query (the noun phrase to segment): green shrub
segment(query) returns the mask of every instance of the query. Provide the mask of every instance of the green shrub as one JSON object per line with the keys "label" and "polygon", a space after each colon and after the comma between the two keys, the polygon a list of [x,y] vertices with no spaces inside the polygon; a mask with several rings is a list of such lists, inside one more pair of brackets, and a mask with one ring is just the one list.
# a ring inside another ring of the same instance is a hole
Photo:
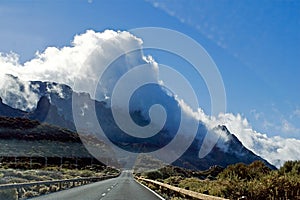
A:
{"label": "green shrub", "polygon": [[163,176],[161,172],[159,171],[149,171],[151,172],[146,172],[144,175],[146,178],[154,180],[161,179],[163,178]]}
{"label": "green shrub", "polygon": [[180,182],[184,180],[184,178],[180,176],[173,176],[171,177],[170,177],[164,180],[164,183],[169,184],[176,186],[178,186]]}
{"label": "green shrub", "polygon": [[255,161],[249,165],[248,166],[242,163],[239,163],[232,165],[229,166],[221,172],[218,176],[221,179],[230,179],[233,177],[237,177],[238,179],[245,180],[251,180],[262,177],[264,175],[268,174],[271,170],[261,161]]}
{"label": "green shrub", "polygon": [[285,162],[283,166],[279,169],[279,172],[281,175],[290,173],[294,175],[300,175],[300,161],[289,161]]}

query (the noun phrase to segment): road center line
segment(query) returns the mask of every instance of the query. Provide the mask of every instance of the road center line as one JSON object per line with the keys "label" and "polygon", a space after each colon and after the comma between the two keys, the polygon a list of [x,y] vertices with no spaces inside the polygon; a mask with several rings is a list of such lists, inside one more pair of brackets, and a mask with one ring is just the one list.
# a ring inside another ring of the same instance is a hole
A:
{"label": "road center line", "polygon": [[101,196],[99,200],[100,200],[106,196],[114,187],[118,185],[118,183],[116,183],[107,188],[107,193],[105,193],[105,192],[101,194]]}

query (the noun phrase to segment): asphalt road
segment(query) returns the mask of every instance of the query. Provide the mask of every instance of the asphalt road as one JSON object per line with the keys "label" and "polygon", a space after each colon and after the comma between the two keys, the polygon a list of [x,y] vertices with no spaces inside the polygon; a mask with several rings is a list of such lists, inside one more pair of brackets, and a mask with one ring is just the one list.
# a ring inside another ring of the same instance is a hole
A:
{"label": "asphalt road", "polygon": [[67,199],[74,200],[157,200],[162,199],[146,188],[135,181],[130,171],[123,171],[119,177],[90,184],[58,192],[53,193],[35,198],[31,200],[69,200]]}

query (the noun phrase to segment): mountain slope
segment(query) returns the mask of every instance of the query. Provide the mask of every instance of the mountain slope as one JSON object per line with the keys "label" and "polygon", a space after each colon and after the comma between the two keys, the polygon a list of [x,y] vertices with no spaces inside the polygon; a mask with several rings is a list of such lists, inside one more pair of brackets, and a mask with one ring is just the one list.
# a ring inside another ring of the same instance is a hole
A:
{"label": "mountain slope", "polygon": [[20,117],[25,115],[27,113],[23,111],[18,109],[15,109],[7,105],[2,102],[2,98],[0,96],[0,116],[16,117]]}
{"label": "mountain slope", "polygon": [[[180,109],[178,103],[173,96],[167,95],[162,88],[155,86],[146,87],[133,95],[134,97],[130,104],[130,116],[137,125],[144,126],[150,123],[150,119],[148,115],[149,108],[154,104],[162,104],[166,110],[168,115],[164,127],[154,136],[147,138],[138,138],[130,136],[119,128],[114,119],[110,106],[105,102],[99,102],[92,99],[87,93],[79,93],[73,92],[69,86],[53,83],[35,81],[30,83],[30,87],[35,95],[39,96],[40,98],[35,109],[28,112],[18,110],[6,105],[1,102],[0,106],[5,109],[1,110],[0,114],[6,116],[13,113],[14,117],[23,117],[75,130],[72,108],[72,104],[73,98],[76,98],[76,107],[80,113],[76,113],[79,117],[79,121],[82,121],[77,129],[83,130],[87,133],[94,133],[98,122],[111,142],[118,147],[127,151],[145,153],[154,151],[163,147],[169,143],[176,135],[180,122]],[[204,123],[199,122],[197,134],[192,144],[180,158],[172,164],[194,169],[206,169],[214,165],[226,166],[237,162],[250,163],[256,160],[261,160],[267,164],[270,168],[274,168],[272,165],[243,146],[241,142],[223,126],[216,127],[215,129],[223,133],[226,139],[220,138],[218,142],[207,156],[200,159],[198,155],[201,145],[203,145],[203,140],[208,131]],[[157,98],[152,98],[151,94],[147,97],[149,90],[159,94]],[[93,112],[94,108],[96,111],[97,122],[93,121]],[[9,103],[9,98],[5,100]],[[15,95],[13,99],[18,98]],[[186,133],[188,136],[188,129]]]}
{"label": "mountain slope", "polygon": [[43,124],[37,121],[24,118],[13,118],[0,116],[0,139],[7,139],[26,140],[24,141],[31,140],[33,141],[38,140],[44,140],[64,142],[75,142],[80,143],[81,141],[79,135],[75,132],[70,131],[70,130],[55,126],[48,124]]}
{"label": "mountain slope", "polygon": [[[225,167],[232,164],[239,163],[251,164],[254,161],[259,160],[265,163],[268,167],[272,169],[277,169],[275,167],[264,159],[258,156],[251,151],[245,147],[243,145],[237,138],[234,134],[230,133],[226,127],[227,126],[219,126],[216,128],[223,131],[228,136],[228,140],[226,142],[222,141],[221,143],[215,145],[212,150],[208,155],[203,158],[199,158],[194,152],[199,152],[202,141],[196,139],[191,146],[174,164],[185,168],[194,169],[199,169],[203,170],[207,169],[212,166],[216,165],[220,166]],[[204,129],[206,127],[201,127]],[[225,150],[224,145],[226,148]],[[218,139],[221,140],[223,139]]]}

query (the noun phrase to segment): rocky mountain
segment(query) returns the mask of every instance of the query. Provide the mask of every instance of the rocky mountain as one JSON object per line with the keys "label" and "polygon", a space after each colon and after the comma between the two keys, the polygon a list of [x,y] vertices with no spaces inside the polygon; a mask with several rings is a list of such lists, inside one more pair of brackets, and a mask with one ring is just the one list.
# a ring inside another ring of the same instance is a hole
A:
{"label": "rocky mountain", "polygon": [[33,112],[29,112],[26,116],[30,119],[36,120],[40,122],[44,122],[65,128],[67,128],[71,130],[75,130],[75,127],[72,121],[72,119],[70,120],[65,119],[64,115],[60,114],[57,107],[56,106],[51,104],[47,96],[42,96],[38,102],[37,107]]}
{"label": "rocky mountain", "polygon": [[18,109],[15,109],[3,103],[1,96],[0,98],[0,116],[16,117],[20,117],[26,115],[26,112]]}
{"label": "rocky mountain", "polygon": [[[183,155],[183,156],[174,163],[175,165],[190,169],[207,169],[212,166],[216,165],[220,166],[225,167],[232,164],[239,163],[251,164],[254,161],[259,160],[265,163],[268,167],[272,169],[277,169],[275,167],[264,159],[258,156],[244,146],[243,145],[234,134],[230,133],[226,126],[221,125],[215,128],[221,130],[226,134],[228,138],[225,142],[223,140],[221,145],[215,145],[212,150],[208,155],[203,158],[200,158],[193,153],[199,151],[199,142],[201,145],[202,141],[197,140],[197,137],[190,147]],[[203,126],[202,129],[206,129]],[[199,131],[198,134],[202,134]],[[223,147],[222,146],[226,147],[226,149]]]}
{"label": "rocky mountain", "polygon": [[[145,153],[150,152],[163,147],[169,143],[175,136],[181,120],[178,117],[180,112],[178,102],[159,87],[155,86],[148,86],[139,92],[133,95],[134,97],[130,105],[130,115],[134,122],[140,126],[144,126],[151,123],[147,112],[152,104],[163,104],[166,110],[166,113],[170,113],[163,128],[154,136],[147,138],[137,138],[127,134],[119,128],[114,119],[110,106],[105,102],[101,102],[94,100],[86,93],[76,93],[68,86],[62,84],[36,81],[31,81],[28,87],[30,92],[39,98],[35,109],[24,111],[12,107],[13,103],[7,104],[11,101],[6,97],[7,105],[0,100],[0,116],[21,117],[39,121],[70,129],[75,130],[72,108],[74,106],[82,113],[77,114],[80,122],[80,115],[86,119],[93,118],[92,111],[95,108],[97,119],[105,133],[110,133],[106,135],[110,141],[122,149],[133,152]],[[271,164],[248,149],[244,147],[234,134],[230,133],[226,127],[221,125],[215,128],[215,129],[223,132],[227,140],[220,139],[209,154],[203,158],[199,158],[198,154],[204,138],[208,131],[204,124],[200,121],[196,137],[192,144],[180,158],[172,164],[191,169],[207,169],[212,166],[217,165],[224,167],[231,164],[242,162],[247,164],[257,160],[261,160],[271,168],[275,168]],[[82,127],[76,127],[89,133],[93,133],[95,129],[95,123],[87,121],[79,126]],[[160,98],[158,99],[151,98],[147,96],[149,90],[156,92]],[[18,99],[17,93],[13,94],[11,93],[9,97],[12,99]],[[76,100],[76,105],[71,105],[74,97]],[[16,77],[12,77],[16,80],[16,83],[20,83]]]}

